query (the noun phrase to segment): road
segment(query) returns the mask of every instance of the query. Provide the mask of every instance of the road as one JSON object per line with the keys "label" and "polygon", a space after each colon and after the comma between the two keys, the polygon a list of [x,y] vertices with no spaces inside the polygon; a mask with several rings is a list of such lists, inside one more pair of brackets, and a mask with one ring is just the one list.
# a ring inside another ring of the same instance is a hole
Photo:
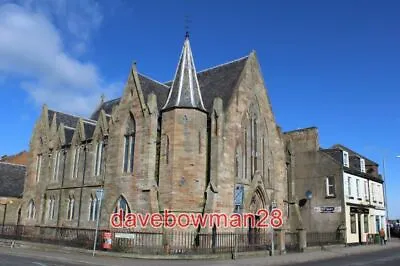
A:
{"label": "road", "polygon": [[317,261],[298,264],[295,266],[321,266],[319,265],[328,266],[338,266],[336,265],[345,266],[352,266],[375,265],[396,266],[400,265],[400,248],[390,248],[392,249],[387,249],[376,252],[366,253],[355,255],[346,256],[338,258],[330,259],[321,261]]}
{"label": "road", "polygon": [[[64,266],[97,265],[128,266],[142,265],[146,266],[167,265],[183,265],[187,266],[210,265],[216,266],[239,265],[248,265],[249,261],[243,260],[227,260],[223,261],[213,260],[165,260],[161,261],[157,260],[147,260],[101,257],[93,257],[87,254],[74,253],[70,252],[55,252],[37,251],[22,249],[12,249],[0,248],[0,266]],[[400,247],[390,248],[375,252],[366,253],[318,261],[296,264],[298,266],[317,266],[321,265],[334,266],[338,265],[345,266],[379,265],[392,266],[396,266],[400,265]],[[263,258],[251,258],[252,265],[278,265],[269,263],[267,256]]]}

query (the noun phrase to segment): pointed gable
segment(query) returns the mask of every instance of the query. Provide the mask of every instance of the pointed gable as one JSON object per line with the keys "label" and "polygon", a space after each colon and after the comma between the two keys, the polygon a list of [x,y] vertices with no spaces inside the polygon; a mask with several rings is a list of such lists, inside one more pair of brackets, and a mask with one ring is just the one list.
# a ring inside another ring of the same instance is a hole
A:
{"label": "pointed gable", "polygon": [[59,126],[63,123],[65,138],[65,144],[70,144],[72,140],[72,137],[74,133],[79,120],[81,119],[85,135],[88,140],[92,137],[96,124],[95,120],[85,118],[61,112],[48,109],[48,117],[49,125],[52,125],[52,128],[57,131]]}
{"label": "pointed gable", "polygon": [[52,121],[54,115],[56,115],[56,123],[57,127],[60,123],[62,123],[66,126],[71,127],[75,127],[76,124],[79,118],[79,117],[52,110],[49,109],[48,112],[49,125]]}
{"label": "pointed gable", "polygon": [[178,65],[175,75],[174,80],[170,89],[168,97],[166,103],[162,109],[165,110],[171,108],[177,107],[194,108],[206,111],[205,110],[203,102],[194,62],[189,40],[188,34],[185,39],[182,51]]}

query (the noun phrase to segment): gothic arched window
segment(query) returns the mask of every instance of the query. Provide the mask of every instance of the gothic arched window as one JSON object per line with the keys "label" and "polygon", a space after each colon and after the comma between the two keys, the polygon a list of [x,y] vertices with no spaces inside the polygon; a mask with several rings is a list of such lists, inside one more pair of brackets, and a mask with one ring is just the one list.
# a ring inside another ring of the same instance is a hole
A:
{"label": "gothic arched window", "polygon": [[62,151],[58,150],[55,155],[53,163],[53,181],[57,181],[58,177],[60,161],[60,156],[61,152]]}
{"label": "gothic arched window", "polygon": [[242,156],[241,151],[239,146],[237,146],[235,152],[235,177],[238,178],[243,178],[243,173],[241,168],[242,162]]}
{"label": "gothic arched window", "polygon": [[74,218],[74,208],[75,202],[74,195],[70,195],[68,200],[67,213],[67,219],[69,220],[73,220]]}
{"label": "gothic arched window", "polygon": [[261,154],[262,158],[262,175],[265,179],[265,166],[266,162],[265,155],[266,157],[265,150],[265,136],[263,136],[262,139],[262,156]]}
{"label": "gothic arched window", "polygon": [[251,120],[251,126],[250,124],[251,132],[250,140],[251,154],[251,175],[253,176],[258,167],[257,163],[258,151],[258,131],[257,118],[255,114],[253,114]]}
{"label": "gothic arched window", "polygon": [[34,219],[36,215],[36,209],[34,201],[31,199],[28,204],[28,211],[27,215],[28,219]]}
{"label": "gothic arched window", "polygon": [[244,140],[243,138],[244,148],[242,154],[243,168],[242,166],[243,178],[246,179],[247,177],[247,166],[248,144],[248,137],[247,126],[244,131]]}
{"label": "gothic arched window", "polygon": [[94,175],[96,176],[100,176],[102,173],[103,152],[104,150],[104,142],[101,140],[97,142],[96,146],[96,150],[94,162]]}
{"label": "gothic arched window", "polygon": [[80,146],[77,146],[74,150],[73,160],[72,169],[72,178],[74,179],[78,177],[79,169],[80,152],[81,150]]}
{"label": "gothic arched window", "polygon": [[124,147],[123,168],[123,172],[127,173],[131,173],[133,172],[134,162],[134,158],[135,138],[136,128],[135,121],[132,115],[130,115],[128,120],[124,137]]}
{"label": "gothic arched window", "polygon": [[38,154],[36,160],[36,165],[35,174],[36,182],[39,182],[40,178],[41,171],[42,159],[42,154]]}
{"label": "gothic arched window", "polygon": [[54,196],[50,196],[47,200],[47,209],[48,211],[47,216],[48,220],[53,220],[55,216],[55,198]]}
{"label": "gothic arched window", "polygon": [[131,212],[128,203],[124,197],[122,196],[120,196],[117,201],[114,209],[114,213],[119,213],[121,209],[122,211],[122,220],[124,220],[126,214]]}
{"label": "gothic arched window", "polygon": [[89,204],[89,215],[88,220],[90,221],[94,221],[96,220],[99,206],[99,199],[95,196],[91,195],[90,197]]}

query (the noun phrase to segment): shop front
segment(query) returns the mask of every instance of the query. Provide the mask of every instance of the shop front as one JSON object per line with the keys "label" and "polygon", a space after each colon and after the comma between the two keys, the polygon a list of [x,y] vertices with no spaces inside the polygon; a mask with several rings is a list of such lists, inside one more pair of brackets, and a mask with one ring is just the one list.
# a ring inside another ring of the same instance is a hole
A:
{"label": "shop front", "polygon": [[347,238],[347,244],[362,244],[367,242],[370,229],[370,225],[369,218],[370,209],[364,206],[346,206],[346,210]]}

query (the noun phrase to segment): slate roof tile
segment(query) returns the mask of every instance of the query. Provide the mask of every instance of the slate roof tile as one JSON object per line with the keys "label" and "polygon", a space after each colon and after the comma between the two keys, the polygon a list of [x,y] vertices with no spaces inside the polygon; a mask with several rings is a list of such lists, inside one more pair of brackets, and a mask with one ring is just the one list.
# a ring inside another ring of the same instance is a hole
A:
{"label": "slate roof tile", "polygon": [[[234,91],[234,87],[238,80],[248,58],[247,56],[230,62],[198,72],[197,75],[204,104],[206,109],[210,112],[212,111],[212,107],[213,101],[216,97],[220,97],[223,101],[224,105],[224,109],[226,109]],[[157,102],[158,108],[160,111],[167,99],[170,86],[172,85],[172,81],[161,83],[139,73],[138,75],[143,93],[146,101],[149,94],[154,93],[157,97]],[[106,102],[92,114],[91,119],[97,120],[101,109],[103,109],[107,114],[111,114],[113,107],[119,104],[121,98],[117,98]]]}
{"label": "slate roof tile", "polygon": [[24,187],[24,183],[26,171],[26,167],[22,165],[12,164],[8,163],[0,162],[0,197],[21,197],[23,192]]}

